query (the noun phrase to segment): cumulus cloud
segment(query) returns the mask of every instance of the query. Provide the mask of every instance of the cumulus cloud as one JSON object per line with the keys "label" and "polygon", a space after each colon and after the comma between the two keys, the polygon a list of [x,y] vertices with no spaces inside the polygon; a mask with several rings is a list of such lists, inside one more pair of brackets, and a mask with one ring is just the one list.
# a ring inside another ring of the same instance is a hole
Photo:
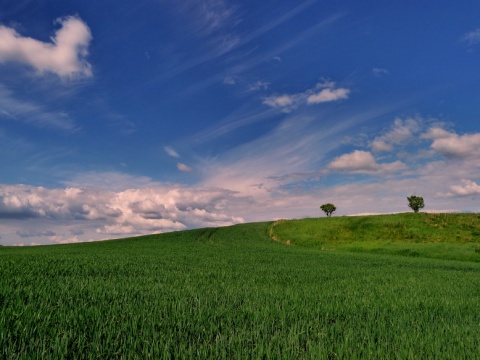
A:
{"label": "cumulus cloud", "polygon": [[[417,164],[407,156],[408,172],[404,163],[394,159],[395,153],[388,154],[390,160],[376,158],[372,152],[358,150],[342,155],[331,161],[324,156],[343,146],[340,140],[346,130],[358,125],[358,114],[351,119],[343,116],[318,123],[316,115],[289,114],[276,128],[254,140],[209,159],[200,159],[201,163],[195,167],[201,182],[195,185],[185,185],[158,183],[149,178],[115,173],[87,173],[67,182],[64,188],[49,189],[24,185],[0,185],[0,231],[3,243],[24,243],[22,235],[43,243],[85,241],[163,232],[205,226],[222,226],[245,221],[264,221],[277,218],[308,217],[318,215],[318,205],[330,198],[337,206],[341,214],[377,212],[407,211],[405,196],[411,193],[421,194],[428,203],[429,209],[457,211],[465,210],[478,211],[478,205],[465,195],[477,195],[480,176],[477,157],[469,157],[464,161],[451,161],[443,159]],[[438,127],[433,127],[422,136],[426,141],[417,141],[421,126],[413,121],[397,120],[385,134],[377,139],[392,147],[407,143],[427,147],[436,140],[460,139],[465,142],[464,137]],[[351,180],[349,185],[336,183],[338,173],[348,174]],[[54,232],[55,236],[46,236],[48,231]],[[364,174],[376,176],[367,179]]]}
{"label": "cumulus cloud", "polygon": [[344,88],[335,88],[336,84],[333,82],[328,80],[324,80],[321,82],[317,83],[313,89],[309,89],[301,93],[277,95],[264,98],[263,104],[276,108],[280,108],[285,112],[289,112],[304,104],[311,105],[348,99],[350,93],[350,89]]}
{"label": "cumulus cloud", "polygon": [[472,158],[476,158],[480,157],[480,133],[460,135],[457,134],[438,127],[429,128],[428,132],[422,135],[423,138],[433,140],[431,147],[433,150],[448,158],[455,158],[459,159]]}
{"label": "cumulus cloud", "polygon": [[386,141],[380,138],[379,138],[372,140],[371,147],[372,151],[377,152],[388,152],[393,150],[393,148],[392,144],[387,143]]}
{"label": "cumulus cloud", "polygon": [[405,120],[398,118],[394,120],[394,122],[391,128],[388,132],[383,135],[374,138],[370,145],[373,152],[385,152],[392,151],[395,145],[403,145],[415,139],[415,134],[421,129],[420,120],[410,118]]}
{"label": "cumulus cloud", "polygon": [[450,188],[453,193],[452,195],[457,196],[463,196],[480,195],[480,185],[475,182],[471,180],[466,179],[462,179],[460,185],[454,185],[450,186]]}
{"label": "cumulus cloud", "polygon": [[[84,229],[94,227],[96,233],[107,239],[116,235],[133,235],[178,230],[194,227],[228,225],[245,221],[241,217],[228,215],[227,205],[238,200],[233,192],[226,190],[196,187],[188,188],[177,185],[168,185],[156,183],[155,185],[141,188],[130,188],[114,191],[95,188],[75,188],[71,187],[51,189],[24,185],[0,185],[0,219],[28,220],[32,227],[25,227],[26,222],[15,232],[18,237],[46,237],[53,241],[58,242],[70,240],[81,241],[80,238],[90,236]],[[54,222],[58,224],[71,224],[65,231],[41,231],[36,229],[38,221]]]}
{"label": "cumulus cloud", "polygon": [[393,172],[405,169],[405,164],[399,161],[394,161],[396,162],[382,164],[378,163],[370,152],[360,150],[356,150],[351,153],[342,155],[333,160],[328,166],[329,170],[356,173],[368,173]]}
{"label": "cumulus cloud", "polygon": [[53,73],[63,78],[69,78],[79,76],[84,77],[88,77],[92,76],[91,65],[85,60],[88,53],[88,47],[92,38],[90,30],[86,24],[80,19],[76,17],[69,16],[56,21],[61,27],[54,35],[49,43],[22,36],[13,29],[5,26],[0,26],[0,63],[9,62],[16,62],[26,64],[32,67],[40,74],[47,72]]}
{"label": "cumulus cloud", "polygon": [[319,93],[311,95],[307,97],[307,104],[315,104],[335,101],[343,99],[347,99],[351,90],[344,88],[333,89],[327,88],[320,91]]}
{"label": "cumulus cloud", "polygon": [[359,150],[355,150],[355,151],[349,154],[345,154],[338,157],[329,164],[329,168],[333,170],[350,171],[373,171],[377,169],[377,164],[372,154],[368,152]]}

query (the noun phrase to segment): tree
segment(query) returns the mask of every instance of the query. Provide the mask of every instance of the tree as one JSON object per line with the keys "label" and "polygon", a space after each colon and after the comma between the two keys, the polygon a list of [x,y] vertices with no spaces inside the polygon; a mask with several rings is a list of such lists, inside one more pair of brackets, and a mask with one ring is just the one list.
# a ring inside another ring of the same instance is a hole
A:
{"label": "tree", "polygon": [[423,208],[425,205],[423,197],[418,196],[414,195],[409,196],[411,197],[407,197],[408,203],[409,201],[408,205],[416,214],[419,210],[419,209]]}
{"label": "tree", "polygon": [[327,217],[330,217],[333,212],[337,210],[336,209],[335,205],[331,204],[332,203],[328,203],[320,206],[320,209],[326,213]]}

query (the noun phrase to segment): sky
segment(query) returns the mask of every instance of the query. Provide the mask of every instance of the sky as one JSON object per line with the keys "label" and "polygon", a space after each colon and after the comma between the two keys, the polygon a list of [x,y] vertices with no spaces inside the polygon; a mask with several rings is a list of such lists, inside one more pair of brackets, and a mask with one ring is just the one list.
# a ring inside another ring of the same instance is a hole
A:
{"label": "sky", "polygon": [[0,245],[30,245],[84,242],[196,228],[224,226],[244,222],[325,216],[319,208],[324,203],[336,204],[335,216],[408,212],[407,195],[423,196],[427,212],[480,212],[480,2],[472,0],[453,1],[307,0],[303,1],[199,0],[3,0],[0,4]]}

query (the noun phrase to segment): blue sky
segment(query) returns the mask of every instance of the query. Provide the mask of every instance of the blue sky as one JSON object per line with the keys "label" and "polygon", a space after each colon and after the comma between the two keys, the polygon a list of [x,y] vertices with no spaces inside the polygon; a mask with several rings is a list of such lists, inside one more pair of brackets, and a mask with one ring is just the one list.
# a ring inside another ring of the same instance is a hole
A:
{"label": "blue sky", "polygon": [[230,0],[60,1],[7,0],[0,3],[0,245],[30,245],[90,241],[207,226],[222,226],[241,222],[323,216],[318,206],[329,201],[338,206],[335,215],[371,214],[409,211],[405,197],[414,194],[424,197],[427,211],[480,211],[480,3],[476,1],[449,2],[405,1],[240,1]]}

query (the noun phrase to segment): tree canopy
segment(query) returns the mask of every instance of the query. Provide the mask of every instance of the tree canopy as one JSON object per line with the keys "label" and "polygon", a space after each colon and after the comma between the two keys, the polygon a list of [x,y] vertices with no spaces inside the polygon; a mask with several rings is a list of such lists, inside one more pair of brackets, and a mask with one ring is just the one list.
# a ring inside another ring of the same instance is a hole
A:
{"label": "tree canopy", "polygon": [[416,213],[422,208],[425,206],[424,200],[423,197],[418,196],[414,195],[409,196],[411,197],[407,197],[408,202],[408,206]]}
{"label": "tree canopy", "polygon": [[336,208],[334,204],[328,203],[320,206],[320,209],[326,213],[327,217],[330,217],[333,212],[336,211]]}

